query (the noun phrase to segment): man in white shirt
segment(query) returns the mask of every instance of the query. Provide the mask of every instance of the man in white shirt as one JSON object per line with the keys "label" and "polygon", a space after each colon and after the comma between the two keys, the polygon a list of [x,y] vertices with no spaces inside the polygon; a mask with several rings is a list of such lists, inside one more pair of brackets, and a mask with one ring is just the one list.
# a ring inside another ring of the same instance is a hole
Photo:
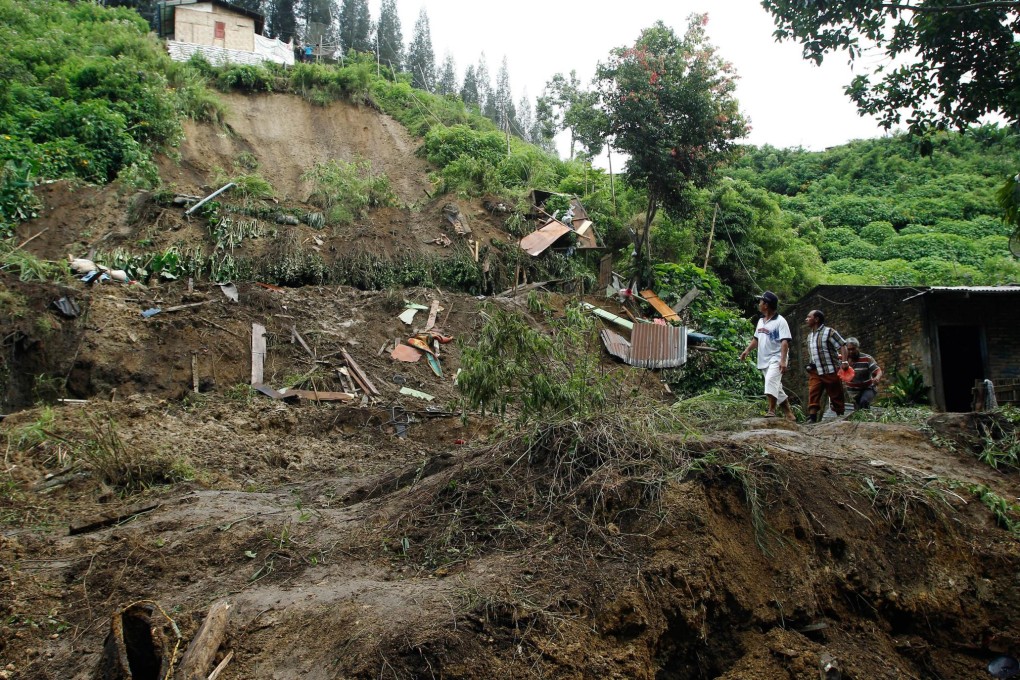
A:
{"label": "man in white shirt", "polygon": [[759,310],[762,315],[758,322],[754,337],[740,356],[740,360],[744,361],[753,349],[757,349],[757,366],[763,373],[765,380],[765,392],[768,408],[766,417],[776,417],[776,406],[781,407],[787,419],[793,421],[797,420],[782,385],[782,375],[787,370],[789,350],[792,335],[788,323],[778,312],[778,297],[772,291],[765,291],[758,299]]}

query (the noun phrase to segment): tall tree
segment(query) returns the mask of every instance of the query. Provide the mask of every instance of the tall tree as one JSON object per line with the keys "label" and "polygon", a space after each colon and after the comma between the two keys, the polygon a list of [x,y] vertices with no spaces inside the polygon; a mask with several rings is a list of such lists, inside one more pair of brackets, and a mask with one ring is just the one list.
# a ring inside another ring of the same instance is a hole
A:
{"label": "tall tree", "polygon": [[441,68],[436,90],[437,94],[444,95],[458,95],[458,87],[455,64],[454,60],[451,54],[447,51]]}
{"label": "tall tree", "polygon": [[338,11],[334,0],[302,0],[302,13],[305,24],[305,41],[310,44],[331,43],[338,37],[336,28]]}
{"label": "tall tree", "polygon": [[844,50],[853,62],[873,47],[885,52],[884,64],[854,78],[845,91],[862,113],[875,114],[887,129],[901,122],[905,111],[910,112],[907,122],[912,132],[922,133],[931,128],[962,127],[975,122],[987,114],[999,113],[1013,124],[1020,122],[1020,2],[1013,0],[914,0],[910,2],[883,0],[830,0],[825,2],[797,0],[762,0],[761,4],[774,16],[776,40],[795,40],[803,45],[804,57],[820,64],[825,54]]}
{"label": "tall tree", "polygon": [[263,13],[263,0],[232,0],[232,4],[243,8],[252,11]]}
{"label": "tall tree", "polygon": [[614,146],[628,155],[627,174],[629,182],[646,190],[647,202],[643,227],[633,233],[636,276],[641,280],[647,280],[645,252],[650,226],[660,208],[673,218],[685,217],[692,208],[691,189],[705,185],[711,180],[716,167],[731,156],[735,140],[747,134],[747,126],[734,97],[735,81],[731,66],[719,57],[705,35],[706,15],[692,15],[686,32],[681,38],[660,21],[642,32],[634,45],[613,50],[608,61],[597,66],[596,78],[608,124],[607,132],[615,141]]}
{"label": "tall tree", "polygon": [[555,108],[559,129],[570,131],[570,143],[569,150],[570,158],[574,157],[576,145],[580,143],[584,148],[587,155],[592,157],[599,154],[603,148],[606,124],[604,112],[598,107],[599,94],[594,90],[584,89],[574,70],[566,77],[557,73],[546,86],[548,105]]}
{"label": "tall tree", "polygon": [[268,0],[269,19],[268,23],[270,35],[285,42],[289,42],[295,38],[296,32],[296,23],[295,0]]}
{"label": "tall tree", "polygon": [[412,75],[412,85],[417,88],[428,91],[433,91],[436,83],[436,66],[428,16],[424,7],[422,7],[415,25],[407,55],[407,69]]}
{"label": "tall tree", "polygon": [[395,72],[401,70],[403,62],[403,39],[399,15],[397,9],[396,0],[382,0],[379,19],[376,29],[375,38],[375,45],[380,62],[389,66]]}
{"label": "tall tree", "polygon": [[560,119],[552,98],[547,94],[547,90],[543,90],[543,94],[536,100],[535,114],[531,134],[531,142],[552,153],[555,149],[554,139],[559,129]]}
{"label": "tall tree", "polygon": [[517,117],[520,129],[519,135],[527,142],[535,143],[535,139],[532,136],[534,125],[534,119],[530,100],[525,89],[517,105]]}
{"label": "tall tree", "polygon": [[518,122],[516,118],[516,114],[510,82],[507,58],[504,55],[497,76],[497,83],[494,95],[495,121],[500,128],[506,131],[520,135]]}
{"label": "tall tree", "polygon": [[475,72],[478,94],[479,112],[495,121],[495,110],[492,86],[486,60],[485,53],[482,51]]}
{"label": "tall tree", "polygon": [[479,94],[474,65],[469,65],[466,70],[460,93],[461,100],[470,108],[479,109]]}
{"label": "tall tree", "polygon": [[339,32],[339,39],[341,50],[345,52],[352,50],[359,52],[374,52],[374,44],[371,39],[371,18],[367,0],[341,0],[339,21],[340,25]]}

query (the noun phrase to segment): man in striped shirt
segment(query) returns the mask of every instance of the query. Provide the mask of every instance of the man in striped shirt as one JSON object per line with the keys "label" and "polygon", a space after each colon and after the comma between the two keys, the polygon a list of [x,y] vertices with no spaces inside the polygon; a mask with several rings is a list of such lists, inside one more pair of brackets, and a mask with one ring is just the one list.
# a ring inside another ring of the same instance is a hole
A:
{"label": "man in striped shirt", "polygon": [[881,380],[883,373],[880,367],[872,356],[860,352],[858,338],[852,337],[845,340],[845,360],[840,371],[842,375],[841,379],[846,383],[847,392],[854,401],[855,409],[868,409],[877,395],[878,384]]}
{"label": "man in striped shirt", "polygon": [[845,342],[838,332],[825,324],[825,317],[822,311],[817,309],[809,312],[805,320],[809,330],[807,345],[809,356],[809,362],[806,367],[809,380],[809,393],[808,422],[819,422],[821,415],[821,398],[823,391],[828,395],[833,411],[840,416],[844,415],[845,407],[843,384],[837,374],[840,364],[840,352]]}

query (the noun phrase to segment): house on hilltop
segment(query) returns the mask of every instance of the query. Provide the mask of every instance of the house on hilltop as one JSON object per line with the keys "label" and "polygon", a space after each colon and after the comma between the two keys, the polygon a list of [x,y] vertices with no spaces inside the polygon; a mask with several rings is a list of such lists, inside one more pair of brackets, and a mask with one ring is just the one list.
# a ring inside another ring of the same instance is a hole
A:
{"label": "house on hilltop", "polygon": [[861,341],[861,351],[873,355],[886,374],[886,386],[895,374],[915,366],[922,374],[929,389],[930,403],[941,411],[971,411],[975,381],[989,379],[996,384],[1000,402],[1020,403],[1020,336],[1016,310],[1020,307],[1020,286],[917,287],[820,285],[795,303],[780,310],[789,322],[794,338],[794,363],[784,380],[804,402],[807,397],[807,377],[803,367],[808,363],[804,320],[810,310],[821,309],[826,316],[826,322],[846,337],[855,336]]}
{"label": "house on hilltop", "polygon": [[165,40],[170,57],[177,61],[186,61],[199,52],[212,64],[221,65],[226,63],[257,64],[268,61],[290,65],[294,64],[293,45],[273,38],[267,38],[262,35],[265,21],[263,15],[222,0],[167,0],[158,3],[156,18],[157,35]]}

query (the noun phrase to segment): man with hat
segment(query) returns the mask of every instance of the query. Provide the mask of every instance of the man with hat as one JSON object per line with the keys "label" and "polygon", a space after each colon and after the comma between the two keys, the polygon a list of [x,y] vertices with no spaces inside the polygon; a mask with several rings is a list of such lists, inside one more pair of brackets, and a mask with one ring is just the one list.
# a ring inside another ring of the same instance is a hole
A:
{"label": "man with hat", "polygon": [[762,315],[757,324],[755,336],[740,356],[740,360],[744,361],[751,351],[757,348],[757,368],[763,372],[765,380],[765,392],[768,408],[766,417],[775,417],[777,405],[782,408],[787,419],[797,420],[789,403],[789,399],[782,386],[782,375],[787,370],[790,343],[792,339],[790,328],[785,318],[778,314],[778,296],[770,291],[766,291],[758,298],[758,307]]}

